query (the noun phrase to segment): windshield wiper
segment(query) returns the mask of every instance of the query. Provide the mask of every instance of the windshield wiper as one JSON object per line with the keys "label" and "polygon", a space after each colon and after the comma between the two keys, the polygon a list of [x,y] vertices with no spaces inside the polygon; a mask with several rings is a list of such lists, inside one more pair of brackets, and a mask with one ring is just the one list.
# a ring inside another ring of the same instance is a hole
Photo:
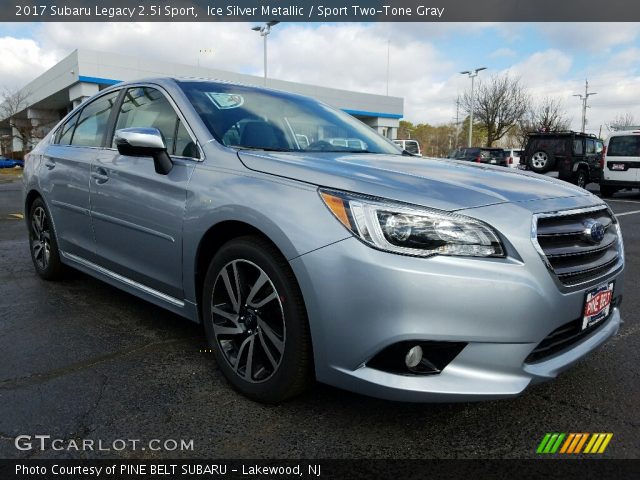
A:
{"label": "windshield wiper", "polygon": [[228,145],[228,147],[232,148],[236,148],[242,150],[256,150],[263,151],[284,152],[290,152],[294,151],[294,150],[286,148],[268,147],[255,147],[239,145]]}

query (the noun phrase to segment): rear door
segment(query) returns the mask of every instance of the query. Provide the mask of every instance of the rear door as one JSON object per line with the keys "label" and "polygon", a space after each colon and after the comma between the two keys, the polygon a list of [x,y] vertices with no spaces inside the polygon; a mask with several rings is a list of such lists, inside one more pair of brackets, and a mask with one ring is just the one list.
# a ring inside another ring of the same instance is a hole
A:
{"label": "rear door", "polygon": [[609,137],[605,160],[605,165],[603,175],[605,180],[632,182],[640,183],[640,132],[636,133],[635,132],[628,135],[617,135]]}
{"label": "rear door", "polygon": [[58,129],[52,143],[47,147],[40,172],[42,186],[50,208],[55,227],[60,249],[65,253],[72,254],[90,260],[94,258],[95,248],[90,216],[90,165],[97,155],[102,144],[111,110],[119,92],[114,91],[93,100],[71,117]]}
{"label": "rear door", "polygon": [[182,229],[188,182],[200,155],[193,136],[189,133],[182,117],[178,115],[172,103],[160,88],[142,86],[130,88],[126,91],[115,121],[115,129],[135,127],[156,127],[162,134],[174,164],[170,173],[166,175],[156,173],[152,157],[121,156],[113,144],[99,154],[92,167],[91,196],[91,208],[96,241],[97,260],[101,266],[163,294],[178,299],[182,299]]}

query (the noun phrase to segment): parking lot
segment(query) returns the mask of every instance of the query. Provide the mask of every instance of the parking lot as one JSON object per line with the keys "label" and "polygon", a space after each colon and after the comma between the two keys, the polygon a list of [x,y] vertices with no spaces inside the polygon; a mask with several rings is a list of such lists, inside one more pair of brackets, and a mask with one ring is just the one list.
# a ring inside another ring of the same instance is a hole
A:
{"label": "parking lot", "polygon": [[[534,386],[519,398],[485,403],[438,404],[404,404],[372,399],[320,385],[304,396],[279,406],[265,406],[246,399],[229,388],[210,353],[206,353],[202,328],[79,272],[60,283],[47,283],[35,276],[29,255],[25,224],[16,214],[21,212],[21,184],[17,176],[0,175],[0,445],[0,458],[120,457],[125,458],[423,458],[532,457],[545,432],[613,432],[606,457],[640,458],[640,368],[639,296],[636,289],[640,281],[640,193],[621,192],[609,203],[621,222],[626,246],[626,287],[622,310],[625,323],[618,336],[551,383]],[[13,443],[17,435],[45,435],[66,439],[101,439],[109,443],[116,439],[158,439],[193,440],[193,451],[124,451],[93,452],[17,450]]]}

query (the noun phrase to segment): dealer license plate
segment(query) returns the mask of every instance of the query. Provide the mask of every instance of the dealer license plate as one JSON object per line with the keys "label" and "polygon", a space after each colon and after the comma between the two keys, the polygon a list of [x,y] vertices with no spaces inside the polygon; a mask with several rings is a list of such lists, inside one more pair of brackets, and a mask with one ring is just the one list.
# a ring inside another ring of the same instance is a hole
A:
{"label": "dealer license plate", "polygon": [[623,164],[615,163],[611,165],[611,170],[625,170],[625,165]]}
{"label": "dealer license plate", "polygon": [[614,282],[610,282],[589,291],[586,296],[583,313],[582,331],[583,330],[595,325],[605,319],[609,315],[614,286]]}

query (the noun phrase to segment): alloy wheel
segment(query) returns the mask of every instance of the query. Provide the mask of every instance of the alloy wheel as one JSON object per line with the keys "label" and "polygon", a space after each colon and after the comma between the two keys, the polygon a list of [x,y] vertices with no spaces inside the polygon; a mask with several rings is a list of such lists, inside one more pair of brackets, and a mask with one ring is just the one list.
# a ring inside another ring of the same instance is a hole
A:
{"label": "alloy wheel", "polygon": [[31,218],[31,247],[35,263],[42,270],[46,270],[49,264],[51,252],[51,233],[48,218],[46,212],[43,207],[39,206],[33,211]]}
{"label": "alloy wheel", "polygon": [[211,319],[214,333],[219,349],[237,376],[250,383],[261,383],[271,378],[281,364],[285,347],[286,333],[284,313],[281,298],[269,276],[257,265],[247,260],[239,259],[228,263],[221,269],[216,278],[211,299]]}

